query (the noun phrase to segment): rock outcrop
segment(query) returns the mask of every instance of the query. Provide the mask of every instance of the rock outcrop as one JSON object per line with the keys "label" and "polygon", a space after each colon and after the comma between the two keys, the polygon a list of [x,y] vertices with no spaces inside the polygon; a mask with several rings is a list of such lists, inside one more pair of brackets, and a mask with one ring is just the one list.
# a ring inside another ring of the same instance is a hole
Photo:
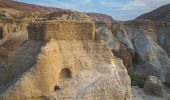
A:
{"label": "rock outcrop", "polygon": [[170,72],[170,68],[169,47],[169,37],[168,33],[169,33],[170,26],[168,22],[163,22],[143,21],[130,21],[122,23],[120,23],[112,22],[111,24],[107,22],[100,22],[96,21],[97,29],[96,27],[97,33],[98,34],[102,35],[101,39],[103,39],[112,50],[113,53],[118,57],[122,59],[124,64],[128,70],[130,74],[136,74],[142,77],[142,78],[146,78],[151,75],[152,75],[160,79],[162,82],[169,83]]}
{"label": "rock outcrop", "polygon": [[[31,48],[32,47],[37,50],[30,49],[28,55],[21,51],[17,50],[21,55],[26,56],[21,60],[25,61],[25,60],[29,61],[34,62],[33,64],[28,66],[26,71],[21,74],[12,78],[8,85],[2,87],[8,87],[1,89],[0,99],[5,100],[39,99],[49,99],[66,100],[70,99],[79,100],[91,100],[98,99],[117,100],[121,100],[125,99],[130,100],[131,98],[131,92],[130,79],[124,66],[121,60],[116,58],[108,47],[103,40],[95,38],[95,26],[94,22],[84,21],[58,21],[50,21],[42,22],[42,21],[30,24],[29,29],[29,39],[21,48],[27,47],[28,44],[32,44]],[[41,47],[41,51],[39,53],[35,53],[36,59],[29,58],[29,54],[34,51],[39,51],[38,47]],[[15,70],[21,71],[21,69],[17,66],[13,66]],[[21,63],[17,63],[21,59],[16,59],[15,63],[21,65]],[[14,70],[11,72],[18,74],[18,72],[14,72]],[[35,47],[36,43],[39,45]]]}
{"label": "rock outcrop", "polygon": [[43,16],[48,13],[55,12],[61,13],[63,10],[63,12],[68,10],[66,10],[57,8],[47,7],[40,6],[32,4],[22,3],[17,1],[9,0],[0,0],[0,45],[8,50],[8,49],[13,50],[15,50],[22,45],[22,43],[28,39],[28,32],[27,28],[30,22],[34,22],[36,20],[42,19]]}
{"label": "rock outcrop", "polygon": [[105,14],[95,13],[88,13],[86,14],[90,16],[96,20],[101,21],[102,20],[111,22],[115,20],[110,16]]}
{"label": "rock outcrop", "polygon": [[144,90],[146,92],[148,92],[156,95],[161,96],[165,95],[165,91],[163,89],[163,85],[159,79],[153,76],[149,76],[145,83]]}
{"label": "rock outcrop", "polygon": [[[156,77],[164,83],[168,84],[170,83],[169,79],[170,75],[169,76],[170,69],[169,46],[169,37],[168,33],[169,33],[170,26],[168,22],[163,22],[143,21],[130,21],[122,23],[120,23],[112,22],[111,24],[107,22],[100,22],[96,21],[97,29],[96,27],[97,33],[98,34],[102,35],[101,36],[100,38],[105,41],[115,55],[123,60],[123,63],[126,67],[129,73],[133,76],[139,76],[135,78],[147,79],[150,75],[152,75]],[[142,81],[142,86],[144,85]]]}
{"label": "rock outcrop", "polygon": [[115,55],[120,58],[123,59],[124,64],[127,68],[128,70],[137,73],[135,74],[139,74],[143,77],[147,77],[151,75],[158,77],[161,81],[165,82],[169,82],[169,70],[170,66],[169,51],[168,49],[169,45],[169,38],[168,34],[169,30],[169,23],[163,22],[142,21],[130,21],[128,22],[124,22],[123,24],[119,23],[112,22],[112,24],[107,23],[107,22],[102,24],[98,24],[98,22],[96,22],[98,27],[97,28],[97,33],[102,35],[103,39],[107,42],[107,44],[112,50]]}
{"label": "rock outcrop", "polygon": [[73,21],[64,21],[60,20],[62,21],[53,21],[51,22],[49,21],[34,23],[29,26],[29,39],[33,40],[42,41],[49,41],[50,39],[63,40],[87,40],[94,39],[95,33],[94,35],[95,31],[94,23],[93,22],[89,22]]}
{"label": "rock outcrop", "polygon": [[[169,32],[169,27],[170,27],[168,23],[164,22],[160,23],[159,22],[143,21],[133,21],[131,22],[127,22],[126,25],[128,28],[128,33],[130,38],[131,38],[130,40],[134,47],[136,51],[136,71],[144,75],[153,75],[161,79],[161,81],[165,81],[169,82],[169,76],[170,64],[170,60],[168,55],[169,53],[167,49],[167,42],[165,41],[169,40],[166,38],[169,38],[167,34],[165,39],[164,35]],[[160,26],[164,25],[163,26],[163,27]]]}

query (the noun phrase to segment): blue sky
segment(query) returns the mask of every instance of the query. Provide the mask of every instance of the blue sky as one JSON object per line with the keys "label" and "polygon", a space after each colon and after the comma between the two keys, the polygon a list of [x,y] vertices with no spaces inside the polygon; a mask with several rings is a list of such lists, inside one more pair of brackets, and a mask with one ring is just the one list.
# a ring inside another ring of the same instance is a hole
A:
{"label": "blue sky", "polygon": [[119,20],[129,20],[133,19],[138,16],[142,14],[150,11],[163,5],[168,4],[170,3],[170,0],[16,0],[18,1],[35,4],[45,6],[55,7],[60,8],[70,9],[79,11],[88,12],[95,12],[107,14],[112,16],[114,19]]}

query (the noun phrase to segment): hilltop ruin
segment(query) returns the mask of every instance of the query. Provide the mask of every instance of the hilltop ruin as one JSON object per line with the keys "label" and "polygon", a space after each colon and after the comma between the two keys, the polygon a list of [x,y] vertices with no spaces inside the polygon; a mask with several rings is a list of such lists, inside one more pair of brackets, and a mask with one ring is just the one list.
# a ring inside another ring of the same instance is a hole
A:
{"label": "hilltop ruin", "polygon": [[[117,59],[112,53],[103,40],[99,40],[96,36],[95,29],[95,23],[91,21],[72,21],[56,20],[52,21],[40,21],[30,24],[28,31],[29,40],[18,50],[20,57],[16,54],[11,58],[16,59],[12,62],[16,64],[11,71],[12,75],[5,81],[10,82],[10,86],[0,95],[0,99],[5,100],[9,100],[36,99],[45,99],[54,98],[58,100],[66,100],[70,99],[83,100],[89,100],[105,98],[105,99],[112,100],[113,98],[117,98],[117,100],[127,99],[131,99],[130,79],[124,66],[121,60]],[[22,70],[24,66],[18,67],[20,65],[25,65],[25,72]],[[24,53],[26,48],[30,48],[28,52]],[[32,63],[32,65],[27,66],[27,62]],[[20,62],[21,58],[23,62]]]}

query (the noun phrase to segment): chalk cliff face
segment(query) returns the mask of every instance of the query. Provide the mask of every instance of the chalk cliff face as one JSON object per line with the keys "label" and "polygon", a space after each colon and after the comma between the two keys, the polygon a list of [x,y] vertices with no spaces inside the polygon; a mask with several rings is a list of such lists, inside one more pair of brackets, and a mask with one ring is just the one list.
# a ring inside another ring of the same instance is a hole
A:
{"label": "chalk cliff face", "polygon": [[[151,75],[155,76],[156,77],[160,80],[167,85],[170,83],[170,68],[169,47],[169,40],[170,24],[167,22],[163,22],[143,21],[129,21],[127,22],[119,23],[113,22],[112,24],[105,22],[96,22],[97,26],[97,33],[101,35],[103,40],[107,42],[105,43],[111,48],[113,53],[118,57],[122,59],[124,65],[127,69],[129,73],[133,76],[133,75],[137,77],[138,75],[139,80],[144,80],[150,76]],[[111,29],[110,27],[111,24]]]}
{"label": "chalk cliff face", "polygon": [[169,23],[163,22],[141,21],[135,21],[133,22],[126,22],[125,25],[128,26],[128,32],[130,39],[131,40],[136,51],[136,65],[135,63],[136,69],[135,67],[136,72],[147,76],[149,75],[153,75],[158,77],[164,82],[170,82],[169,80],[170,60],[168,54],[169,56],[169,50],[167,49],[169,45],[168,43],[169,37],[168,32],[169,34],[169,27],[170,27]]}
{"label": "chalk cliff face", "polygon": [[131,72],[141,75],[143,77],[148,77],[149,75],[153,75],[158,77],[159,78],[164,82],[170,82],[169,79],[170,64],[169,53],[169,40],[170,24],[166,22],[162,22],[144,21],[128,21],[128,22],[121,23],[123,24],[113,22],[111,25],[112,28],[110,28],[108,23],[103,23],[105,22],[99,24],[97,23],[99,27],[97,29],[97,33],[101,34],[104,38],[102,39],[105,40],[107,44],[112,50],[114,54],[118,57],[122,59],[124,64],[131,74]]}
{"label": "chalk cliff face", "polygon": [[[20,54],[20,56],[24,56],[26,57],[21,57],[24,62],[22,62],[18,58],[14,63],[19,65],[17,66],[12,66],[15,68],[10,72],[18,75],[17,69],[19,72],[23,71],[18,66],[24,64],[29,63],[34,63],[30,65],[28,70],[19,76],[17,76],[13,79],[8,81],[11,84],[7,84],[6,89],[2,89],[0,99],[8,100],[37,99],[50,99],[69,100],[67,99],[86,100],[102,99],[114,100],[131,99],[131,92],[130,79],[124,66],[121,60],[116,58],[111,51],[107,46],[104,41],[96,38],[95,31],[95,26],[94,22],[84,21],[47,21],[43,22],[41,21],[30,24],[29,29],[29,39],[22,47],[17,50]],[[30,48],[28,52],[23,48]],[[35,55],[38,53],[35,51],[39,51],[38,55]],[[32,57],[36,57],[36,59],[32,59]],[[19,61],[21,63],[16,63]],[[14,56],[15,58],[18,56]]]}

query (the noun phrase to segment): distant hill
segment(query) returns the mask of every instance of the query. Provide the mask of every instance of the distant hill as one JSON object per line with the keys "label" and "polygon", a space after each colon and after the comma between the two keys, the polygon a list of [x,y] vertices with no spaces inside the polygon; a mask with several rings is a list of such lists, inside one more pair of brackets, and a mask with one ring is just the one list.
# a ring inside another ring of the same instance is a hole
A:
{"label": "distant hill", "polygon": [[[51,13],[50,16],[60,16],[60,15],[65,13],[69,13],[69,10],[61,9],[62,8],[49,7],[41,6],[33,4],[24,3],[13,0],[0,0],[0,8],[16,9],[17,11],[26,12],[27,15],[27,12],[39,12],[44,14],[47,13]],[[101,20],[113,21],[113,18],[111,16],[103,14],[97,13],[88,13],[86,14],[96,19]],[[13,9],[12,12],[9,13],[12,13],[15,11]],[[0,12],[1,16],[2,15],[1,13],[3,12]]]}
{"label": "distant hill", "polygon": [[168,5],[165,5],[152,11],[148,13],[146,13],[142,15],[141,15],[135,19],[137,20],[142,19],[146,19],[156,21],[169,21],[170,23],[170,4],[166,4]]}
{"label": "distant hill", "polygon": [[0,8],[12,8],[20,11],[33,12],[42,12],[40,13],[54,12],[64,10],[59,8],[48,7],[40,6],[32,4],[22,3],[17,1],[9,0],[0,0]]}

